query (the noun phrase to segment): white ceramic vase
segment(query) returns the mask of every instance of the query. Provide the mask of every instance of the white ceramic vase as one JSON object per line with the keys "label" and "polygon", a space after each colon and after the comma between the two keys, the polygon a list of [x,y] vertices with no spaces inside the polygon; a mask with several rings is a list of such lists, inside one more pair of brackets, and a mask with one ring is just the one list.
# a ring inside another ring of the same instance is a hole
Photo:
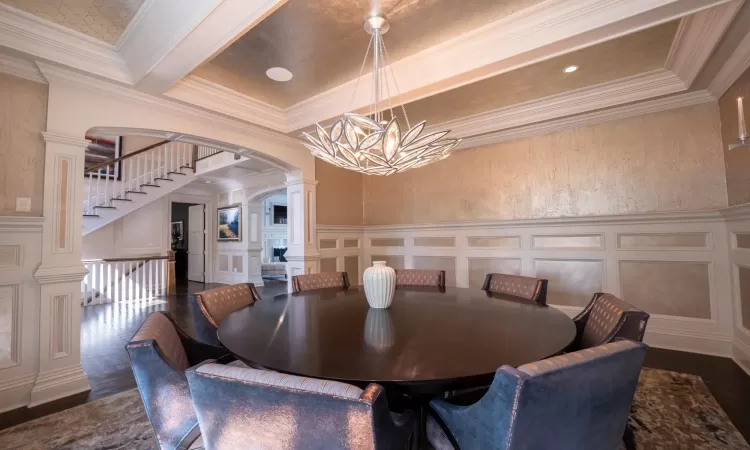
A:
{"label": "white ceramic vase", "polygon": [[395,270],[387,266],[384,261],[374,261],[373,266],[368,268],[364,271],[363,278],[365,294],[370,307],[380,309],[388,308],[392,304],[396,283],[396,277]]}

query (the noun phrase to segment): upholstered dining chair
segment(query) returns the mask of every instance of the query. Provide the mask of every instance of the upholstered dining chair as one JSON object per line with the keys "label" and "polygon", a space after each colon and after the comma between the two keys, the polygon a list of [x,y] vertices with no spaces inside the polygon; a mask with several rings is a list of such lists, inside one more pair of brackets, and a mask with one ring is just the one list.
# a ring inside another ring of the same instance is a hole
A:
{"label": "upholstered dining chair", "polygon": [[162,312],[153,312],[148,317],[126,347],[139,391],[149,420],[155,432],[158,443],[161,450],[178,450],[187,449],[200,435],[198,422],[193,406],[185,371],[191,364],[173,322]]}
{"label": "upholstered dining chair", "polygon": [[208,345],[223,348],[217,337],[217,326],[232,312],[261,300],[260,296],[253,283],[243,283],[228,286],[224,286],[199,292],[188,296],[188,307],[192,325],[199,340]]}
{"label": "upholstered dining chair", "polygon": [[462,450],[497,449],[617,450],[620,445],[646,351],[645,344],[628,340],[620,340],[613,343],[524,365],[516,369],[505,365],[498,369],[490,389],[477,403],[467,406],[454,405],[443,400],[433,400],[430,405],[435,414],[427,422],[427,436],[435,450],[454,450],[457,444]]}
{"label": "upholstered dining chair", "polygon": [[323,450],[348,449],[405,449],[414,427],[410,415],[392,415],[389,411],[384,390],[380,385],[370,384],[363,390],[353,385],[332,381],[307,378],[270,371],[224,366],[208,362],[187,370],[187,376],[205,445],[208,450],[231,450],[239,448],[278,449],[319,449]]}
{"label": "upholstered dining chair", "polygon": [[399,270],[396,270],[396,286],[431,286],[443,289],[445,288],[445,271],[441,270],[429,270],[407,269],[403,269]]}
{"label": "upholstered dining chair", "polygon": [[320,273],[292,276],[293,293],[296,293],[313,290],[327,288],[333,288],[338,287],[346,290],[350,285],[347,272],[326,272]]}
{"label": "upholstered dining chair", "polygon": [[490,294],[493,293],[506,295],[516,297],[521,300],[534,302],[539,305],[546,305],[547,285],[549,280],[513,275],[491,273],[486,276],[482,289]]}
{"label": "upholstered dining chair", "polygon": [[625,338],[639,342],[643,340],[646,327],[650,315],[611,294],[603,293],[595,293],[592,299],[580,314],[573,319],[578,332],[576,338],[570,350],[578,350],[593,347],[612,342],[618,338]]}

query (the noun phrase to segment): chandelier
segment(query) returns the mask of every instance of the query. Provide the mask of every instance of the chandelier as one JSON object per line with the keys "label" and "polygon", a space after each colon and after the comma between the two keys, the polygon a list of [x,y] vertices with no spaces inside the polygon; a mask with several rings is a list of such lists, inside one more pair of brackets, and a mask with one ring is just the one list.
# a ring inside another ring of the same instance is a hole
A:
{"label": "chandelier", "polygon": [[382,36],[390,29],[387,20],[381,16],[372,16],[365,23],[365,30],[372,35],[352,97],[353,102],[370,50],[373,54],[372,91],[372,101],[367,115],[347,113],[333,123],[328,131],[316,123],[316,133],[302,133],[308,142],[303,144],[310,149],[313,155],[336,166],[370,175],[389,175],[420,167],[447,158],[452,150],[460,143],[461,139],[443,139],[451,130],[435,132],[421,136],[427,122],[422,121],[412,127],[402,104],[401,109],[406,128],[402,129],[391,105],[389,71],[396,94],[399,95],[398,86],[388,61],[388,55]]}

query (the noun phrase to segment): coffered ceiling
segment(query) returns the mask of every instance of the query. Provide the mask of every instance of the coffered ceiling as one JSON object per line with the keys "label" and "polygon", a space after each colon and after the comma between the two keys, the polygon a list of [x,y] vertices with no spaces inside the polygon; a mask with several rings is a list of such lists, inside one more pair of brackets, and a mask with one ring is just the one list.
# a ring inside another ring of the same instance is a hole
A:
{"label": "coffered ceiling", "polygon": [[116,43],[145,0],[0,0],[0,2],[27,12],[39,17],[111,44]]}
{"label": "coffered ceiling", "polygon": [[[370,0],[290,0],[211,60],[200,66],[193,74],[277,107],[285,108],[353,79],[359,74],[370,37],[362,27],[370,9]],[[385,37],[390,60],[395,61],[466,33],[538,3],[542,0],[382,0],[380,6],[387,16],[391,26]],[[276,82],[266,77],[266,69],[277,66],[286,67],[295,77],[287,83]]]}

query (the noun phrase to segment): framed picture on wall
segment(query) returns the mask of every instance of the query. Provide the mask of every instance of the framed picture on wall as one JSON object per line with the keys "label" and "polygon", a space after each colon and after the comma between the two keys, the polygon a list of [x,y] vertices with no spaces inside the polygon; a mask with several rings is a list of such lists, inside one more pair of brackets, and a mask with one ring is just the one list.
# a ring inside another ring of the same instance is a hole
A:
{"label": "framed picture on wall", "polygon": [[241,206],[230,206],[217,209],[217,241],[241,241],[241,231],[242,227]]}

